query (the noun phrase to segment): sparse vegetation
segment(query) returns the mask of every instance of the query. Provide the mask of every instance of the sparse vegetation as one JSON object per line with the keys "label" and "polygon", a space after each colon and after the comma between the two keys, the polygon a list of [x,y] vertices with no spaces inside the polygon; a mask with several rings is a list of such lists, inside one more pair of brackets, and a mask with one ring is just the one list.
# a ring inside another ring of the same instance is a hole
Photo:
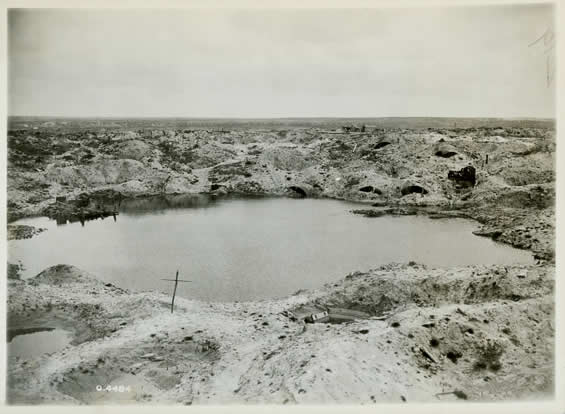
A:
{"label": "sparse vegetation", "polygon": [[495,372],[500,370],[502,366],[500,360],[500,359],[504,352],[504,347],[500,344],[496,342],[488,341],[486,345],[479,346],[477,350],[478,354],[476,357],[476,361],[473,365],[473,370],[478,371],[487,369],[494,372]]}

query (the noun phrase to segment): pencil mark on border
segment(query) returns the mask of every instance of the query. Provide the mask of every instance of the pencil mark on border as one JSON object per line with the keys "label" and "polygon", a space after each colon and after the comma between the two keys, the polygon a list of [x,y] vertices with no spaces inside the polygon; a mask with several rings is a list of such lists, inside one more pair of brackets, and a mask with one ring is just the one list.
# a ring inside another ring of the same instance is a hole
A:
{"label": "pencil mark on border", "polygon": [[537,45],[541,43],[544,49],[544,54],[546,54],[546,84],[548,88],[553,82],[555,77],[555,55],[552,53],[555,48],[556,39],[555,37],[555,33],[552,28],[548,27],[542,35],[533,42],[527,46],[530,47]]}

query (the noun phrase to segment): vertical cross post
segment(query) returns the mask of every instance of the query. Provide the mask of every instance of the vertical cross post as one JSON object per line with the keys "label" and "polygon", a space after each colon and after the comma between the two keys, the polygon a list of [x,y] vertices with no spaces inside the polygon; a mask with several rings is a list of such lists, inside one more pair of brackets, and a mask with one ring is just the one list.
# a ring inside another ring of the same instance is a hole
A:
{"label": "vertical cross post", "polygon": [[174,291],[173,291],[171,307],[171,313],[173,313],[174,305],[174,301],[176,293],[177,286],[178,284],[178,280],[179,272],[177,269],[175,280]]}
{"label": "vertical cross post", "polygon": [[177,286],[179,282],[192,282],[189,280],[179,280],[179,270],[177,270],[175,279],[160,279],[166,281],[170,281],[175,282],[172,298],[171,307],[171,313],[173,313],[174,307],[174,302],[176,294]]}

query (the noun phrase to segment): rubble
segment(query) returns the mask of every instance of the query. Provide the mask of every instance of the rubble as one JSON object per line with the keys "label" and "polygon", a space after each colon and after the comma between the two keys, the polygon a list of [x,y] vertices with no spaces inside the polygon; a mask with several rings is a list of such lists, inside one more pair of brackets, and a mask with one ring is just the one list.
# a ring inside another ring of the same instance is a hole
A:
{"label": "rubble", "polygon": [[26,225],[7,225],[7,240],[15,240],[28,239],[47,230],[44,228],[37,228],[32,226]]}
{"label": "rubble", "polygon": [[[155,292],[131,292],[107,287],[97,278],[71,266],[61,266],[48,269],[29,283],[11,279],[8,285],[8,318],[11,327],[25,326],[27,307],[32,302],[46,324],[75,333],[71,345],[51,355],[44,355],[32,360],[11,360],[8,366],[8,401],[95,403],[96,392],[90,389],[91,384],[130,384],[129,372],[147,388],[155,389],[149,401],[156,403],[174,403],[189,398],[195,403],[205,403],[210,395],[216,395],[214,402],[250,403],[261,402],[281,403],[290,398],[303,403],[365,401],[372,394],[377,401],[391,401],[399,391],[410,401],[432,401],[445,391],[445,382],[472,401],[519,400],[552,393],[554,373],[553,315],[554,272],[550,267],[537,265],[475,266],[456,268],[429,268],[416,264],[390,264],[365,272],[358,272],[322,288],[281,299],[257,302],[211,304],[177,297],[175,313],[169,313],[170,296]],[[306,324],[304,319],[314,314],[316,323]],[[129,401],[141,401],[138,395],[130,394]],[[343,320],[330,320],[341,315],[348,316]],[[519,301],[509,300],[514,296],[521,296]],[[482,381],[488,373],[489,382]]]}
{"label": "rubble", "polygon": [[475,186],[476,182],[476,169],[472,166],[467,166],[458,171],[450,170],[448,174],[448,179],[453,180],[457,184],[461,186]]}
{"label": "rubble", "polygon": [[[461,217],[476,219],[481,227],[474,233],[533,252],[538,262],[532,265],[482,266],[431,269],[413,262],[360,270],[314,291],[300,291],[288,298],[242,303],[208,303],[178,298],[174,314],[169,313],[170,297],[157,292],[129,292],[68,265],[54,266],[28,281],[18,279],[18,265],[11,264],[8,282],[8,325],[23,328],[33,320],[74,332],[71,347],[31,360],[9,360],[7,396],[10,402],[97,403],[96,384],[132,384],[145,392],[127,394],[131,401],[171,403],[321,403],[427,401],[442,399],[497,401],[551,397],[554,384],[555,138],[554,126],[535,121],[528,126],[491,121],[484,127],[461,122],[460,127],[371,127],[362,125],[259,128],[238,125],[159,127],[140,121],[137,129],[119,122],[99,127],[85,120],[83,126],[76,123],[10,128],[8,132],[8,220],[42,214],[61,221],[93,219],[118,213],[121,199],[132,198],[149,209],[187,194],[210,193],[334,198],[365,203],[369,207],[351,211],[371,218],[387,214],[423,214],[432,218]],[[9,234],[37,234],[37,230],[17,230],[11,222]],[[317,323],[305,325],[304,318],[323,312]]]}

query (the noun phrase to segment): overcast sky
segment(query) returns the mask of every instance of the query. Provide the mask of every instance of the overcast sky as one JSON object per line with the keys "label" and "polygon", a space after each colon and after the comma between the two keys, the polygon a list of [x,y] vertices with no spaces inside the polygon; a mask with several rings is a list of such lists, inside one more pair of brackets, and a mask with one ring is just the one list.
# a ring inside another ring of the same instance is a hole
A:
{"label": "overcast sky", "polygon": [[543,41],[528,46],[553,25],[553,10],[549,5],[407,9],[285,10],[11,10],[9,14],[9,115],[149,117],[156,116],[183,117],[345,117],[418,116],[506,117],[554,117],[554,85],[547,86],[547,61]]}

